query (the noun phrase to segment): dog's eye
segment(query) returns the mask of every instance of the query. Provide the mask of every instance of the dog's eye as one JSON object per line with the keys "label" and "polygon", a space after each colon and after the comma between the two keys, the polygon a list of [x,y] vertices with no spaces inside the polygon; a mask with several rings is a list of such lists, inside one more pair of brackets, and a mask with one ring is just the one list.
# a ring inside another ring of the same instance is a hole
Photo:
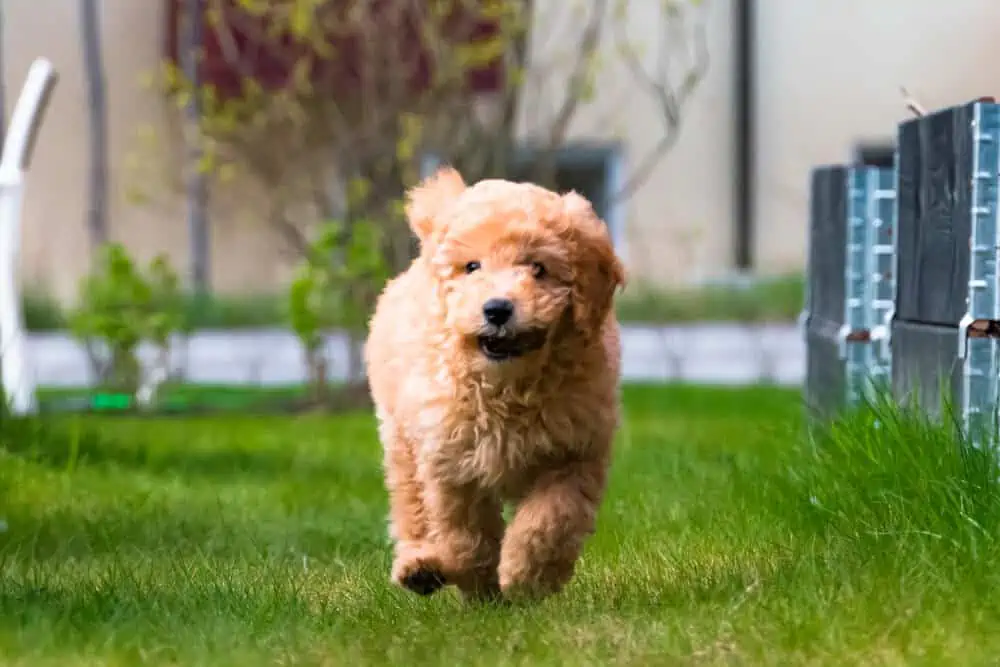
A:
{"label": "dog's eye", "polygon": [[480,269],[482,267],[478,261],[470,261],[465,265],[464,269],[466,274],[470,274]]}
{"label": "dog's eye", "polygon": [[531,267],[532,275],[536,278],[541,278],[545,276],[547,272],[545,267],[542,263],[538,262],[532,262]]}

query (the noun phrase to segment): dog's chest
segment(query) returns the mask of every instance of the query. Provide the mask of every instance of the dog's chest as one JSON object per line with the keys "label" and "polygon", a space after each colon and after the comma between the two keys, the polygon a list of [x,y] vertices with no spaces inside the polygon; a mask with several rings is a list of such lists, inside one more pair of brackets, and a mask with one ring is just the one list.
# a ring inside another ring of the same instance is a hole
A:
{"label": "dog's chest", "polygon": [[556,458],[569,453],[580,440],[580,423],[570,411],[532,405],[525,405],[512,402],[484,402],[477,405],[457,406],[465,409],[450,411],[442,421],[433,456],[440,473],[450,476],[458,483],[472,483],[495,488],[506,487],[514,484],[541,461]]}

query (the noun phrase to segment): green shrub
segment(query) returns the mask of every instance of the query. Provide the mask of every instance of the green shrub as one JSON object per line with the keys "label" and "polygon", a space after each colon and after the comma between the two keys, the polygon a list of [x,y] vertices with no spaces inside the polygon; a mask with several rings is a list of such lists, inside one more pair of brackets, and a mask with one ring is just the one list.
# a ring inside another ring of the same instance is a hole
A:
{"label": "green shrub", "polygon": [[324,332],[336,327],[355,333],[363,330],[375,297],[387,278],[388,271],[381,246],[381,238],[378,226],[362,221],[354,221],[349,228],[339,222],[329,222],[322,228],[298,267],[288,293],[288,321],[302,345],[310,371],[310,380],[317,393],[322,394],[326,388],[327,363],[322,350]]}
{"label": "green shrub", "polygon": [[40,290],[26,290],[22,295],[22,310],[25,328],[29,331],[54,331],[65,329],[67,325],[65,314],[61,306],[57,300]]}
{"label": "green shrub", "polygon": [[[134,394],[140,383],[141,370],[136,354],[139,344],[144,340],[151,342],[164,354],[171,335],[187,329],[177,276],[165,256],[157,256],[144,271],[132,259],[121,244],[108,244],[102,251],[94,269],[81,283],[78,305],[70,314],[69,323],[73,335],[86,345],[103,384]],[[104,359],[95,345],[103,346]]]}
{"label": "green shrub", "polygon": [[254,294],[248,295],[230,295],[214,294],[201,297],[194,295],[184,295],[183,300],[186,321],[192,329],[236,329],[259,328],[282,326],[286,325],[287,299],[285,295]]}

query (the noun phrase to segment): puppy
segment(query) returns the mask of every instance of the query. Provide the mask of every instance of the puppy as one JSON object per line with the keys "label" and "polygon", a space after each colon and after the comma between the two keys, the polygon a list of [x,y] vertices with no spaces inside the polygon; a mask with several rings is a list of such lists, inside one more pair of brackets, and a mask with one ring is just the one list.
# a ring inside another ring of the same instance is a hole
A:
{"label": "puppy", "polygon": [[[538,599],[560,591],[572,575],[585,540],[592,532],[605,488],[613,437],[618,423],[619,330],[612,309],[615,290],[624,283],[624,272],[605,227],[587,200],[575,193],[561,195],[532,184],[486,179],[469,188],[455,169],[445,168],[409,192],[405,213],[422,249],[410,268],[389,283],[378,299],[364,353],[384,451],[384,469],[390,504],[390,535],[396,547],[391,579],[398,585],[427,596],[445,585],[455,585],[468,599]],[[505,502],[514,504],[514,516],[506,526],[501,512]]]}

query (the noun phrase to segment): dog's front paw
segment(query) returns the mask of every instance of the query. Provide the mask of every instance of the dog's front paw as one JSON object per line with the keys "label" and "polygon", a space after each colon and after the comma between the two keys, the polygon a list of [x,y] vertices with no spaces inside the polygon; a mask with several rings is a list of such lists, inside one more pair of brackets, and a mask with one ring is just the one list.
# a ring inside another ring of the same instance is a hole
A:
{"label": "dog's front paw", "polygon": [[426,548],[414,546],[400,548],[393,565],[392,572],[392,579],[395,584],[401,587],[423,596],[431,595],[443,587],[446,581],[439,563]]}
{"label": "dog's front paw", "polygon": [[444,586],[445,582],[442,575],[437,571],[429,569],[417,569],[404,576],[399,583],[405,588],[423,596],[431,595]]}

